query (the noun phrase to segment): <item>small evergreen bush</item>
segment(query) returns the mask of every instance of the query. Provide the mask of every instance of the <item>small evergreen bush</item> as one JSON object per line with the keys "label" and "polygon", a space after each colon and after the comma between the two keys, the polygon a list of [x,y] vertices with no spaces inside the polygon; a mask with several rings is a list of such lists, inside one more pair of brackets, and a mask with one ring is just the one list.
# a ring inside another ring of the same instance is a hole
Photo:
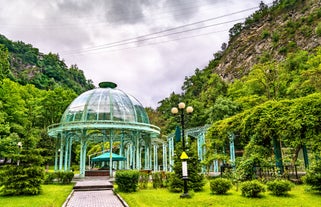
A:
{"label": "small evergreen bush", "polygon": [[118,186],[118,190],[121,192],[136,192],[138,187],[139,177],[139,172],[135,170],[118,170],[117,172],[116,170],[115,182]]}
{"label": "small evergreen bush", "polygon": [[280,196],[285,195],[290,191],[292,187],[292,183],[290,181],[286,180],[273,180],[275,181],[271,181],[267,182],[267,189],[272,192],[273,195]]}
{"label": "small evergreen bush", "polygon": [[177,193],[182,192],[184,182],[183,184],[183,182],[182,178],[177,176],[178,175],[174,173],[170,173],[168,181],[168,188],[170,192],[172,192]]}
{"label": "small evergreen bush", "polygon": [[241,188],[241,192],[242,196],[249,197],[258,197],[261,192],[265,192],[265,188],[264,185],[257,180],[253,180],[251,181],[247,181],[243,183],[242,182]]}
{"label": "small evergreen bush", "polygon": [[3,185],[4,186],[1,190],[4,196],[5,195],[36,195],[40,193],[41,191],[41,185],[43,181],[43,168],[38,166],[33,166],[27,167],[21,166],[9,165],[4,167],[4,169],[0,174],[1,178],[2,177],[1,181],[0,186]]}
{"label": "small evergreen bush", "polygon": [[225,178],[217,178],[215,179],[210,181],[210,189],[212,193],[217,194],[226,194],[228,190],[230,190],[232,186],[232,185],[231,181]]}

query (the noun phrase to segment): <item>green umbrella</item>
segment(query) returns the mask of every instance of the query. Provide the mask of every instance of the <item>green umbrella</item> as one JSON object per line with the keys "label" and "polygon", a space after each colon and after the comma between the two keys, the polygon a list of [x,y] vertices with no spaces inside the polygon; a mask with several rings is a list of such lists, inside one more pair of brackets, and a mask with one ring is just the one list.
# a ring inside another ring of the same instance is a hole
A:
{"label": "green umbrella", "polygon": [[[110,159],[110,154],[111,153],[108,152],[104,153],[98,156],[91,159],[91,161],[96,162],[109,161]],[[126,160],[126,158],[117,154],[113,153],[112,154],[112,161],[122,161]]]}

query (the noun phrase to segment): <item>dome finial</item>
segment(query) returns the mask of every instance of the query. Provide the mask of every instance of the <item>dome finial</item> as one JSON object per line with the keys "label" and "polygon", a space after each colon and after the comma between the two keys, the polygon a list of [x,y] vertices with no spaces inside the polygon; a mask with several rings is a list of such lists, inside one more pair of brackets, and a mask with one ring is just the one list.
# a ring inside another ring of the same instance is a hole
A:
{"label": "dome finial", "polygon": [[112,88],[113,89],[117,87],[117,84],[112,82],[100,82],[99,85],[100,88]]}

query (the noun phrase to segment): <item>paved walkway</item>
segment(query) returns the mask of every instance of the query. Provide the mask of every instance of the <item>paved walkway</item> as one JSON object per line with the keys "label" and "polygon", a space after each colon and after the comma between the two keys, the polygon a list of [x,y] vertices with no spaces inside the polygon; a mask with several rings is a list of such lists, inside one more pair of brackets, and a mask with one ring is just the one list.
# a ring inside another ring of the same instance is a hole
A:
{"label": "paved walkway", "polygon": [[75,187],[79,187],[82,188],[88,186],[88,189],[78,190],[80,189],[74,189],[70,195],[67,199],[63,207],[123,207],[128,205],[124,204],[117,195],[115,195],[112,189],[100,189],[103,185],[110,186],[111,184],[106,178],[102,177],[98,178],[97,176],[93,178],[86,178],[81,180],[77,180]]}

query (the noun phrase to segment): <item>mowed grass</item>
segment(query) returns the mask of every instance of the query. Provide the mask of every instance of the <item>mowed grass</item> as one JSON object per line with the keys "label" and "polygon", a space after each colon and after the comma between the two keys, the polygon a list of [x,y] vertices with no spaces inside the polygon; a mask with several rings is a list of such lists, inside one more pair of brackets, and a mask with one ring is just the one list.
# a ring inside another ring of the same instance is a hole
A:
{"label": "mowed grass", "polygon": [[3,207],[61,207],[71,192],[73,187],[73,183],[69,185],[43,185],[42,188],[42,193],[38,195],[34,196],[4,196],[0,195],[0,206]]}
{"label": "mowed grass", "polygon": [[282,197],[277,197],[272,195],[268,192],[262,193],[261,198],[246,198],[242,196],[240,190],[236,192],[235,188],[229,191],[227,195],[214,195],[210,193],[209,183],[207,184],[202,192],[192,193],[191,192],[192,198],[188,199],[181,199],[179,194],[171,193],[166,189],[150,189],[143,190],[133,193],[119,193],[121,197],[125,200],[130,207],[213,207],[270,207],[317,207],[321,206],[321,194],[311,191],[307,191],[308,187],[304,185],[297,185],[290,191],[288,196]]}

